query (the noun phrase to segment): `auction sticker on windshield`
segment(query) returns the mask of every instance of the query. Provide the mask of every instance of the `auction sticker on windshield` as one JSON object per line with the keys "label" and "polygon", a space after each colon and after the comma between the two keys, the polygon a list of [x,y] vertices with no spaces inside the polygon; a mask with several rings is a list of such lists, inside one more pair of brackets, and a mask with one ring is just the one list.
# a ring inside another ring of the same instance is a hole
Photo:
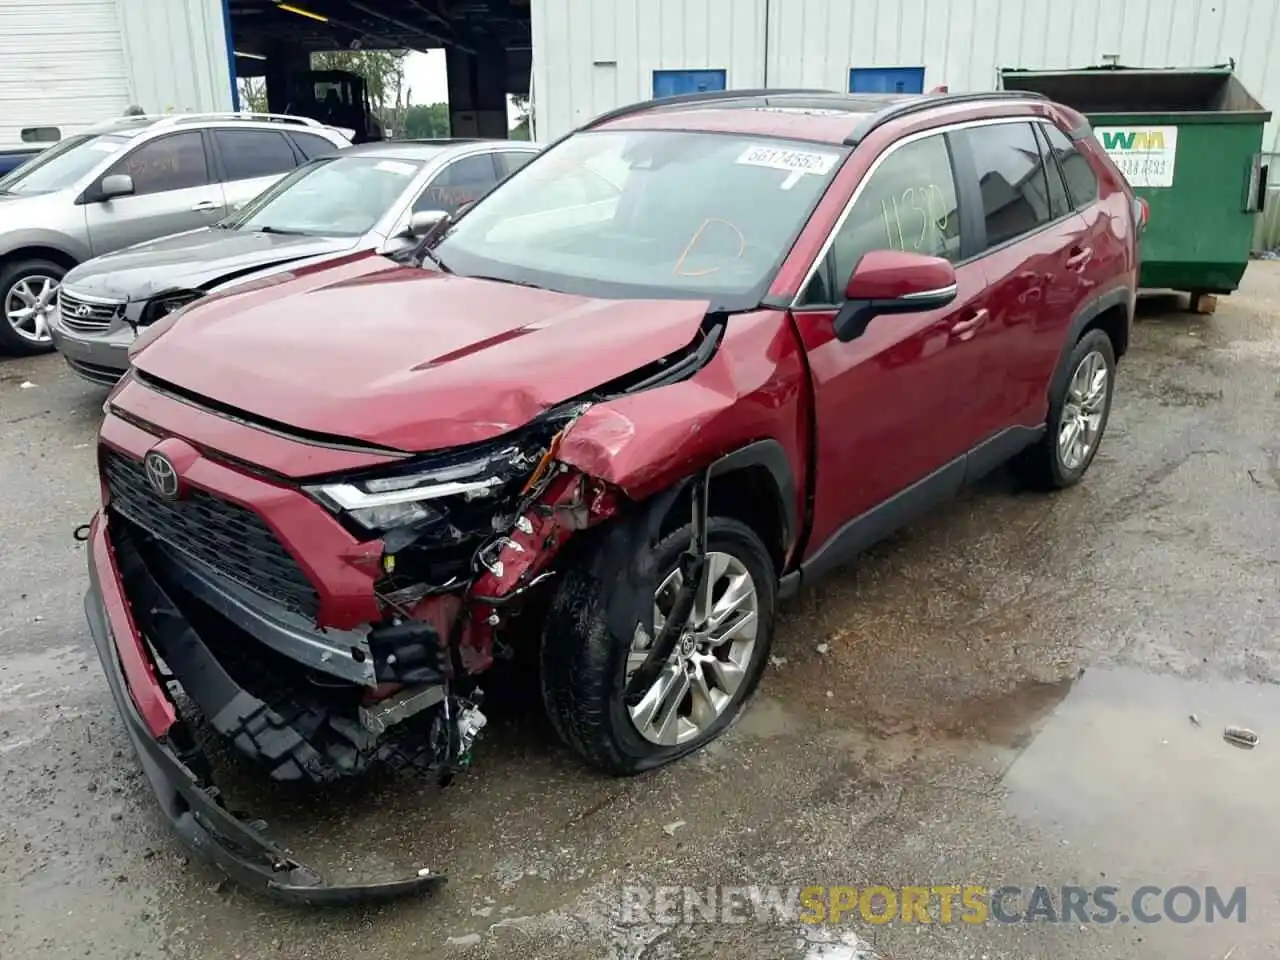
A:
{"label": "auction sticker on windshield", "polygon": [[831,170],[837,159],[837,155],[833,153],[795,150],[763,145],[757,145],[748,148],[739,156],[736,163],[745,165],[758,166],[785,171],[791,174],[782,182],[782,189],[791,189],[803,174],[824,175]]}
{"label": "auction sticker on windshield", "polygon": [[415,171],[414,165],[396,161],[387,160],[378,162],[375,168],[380,171],[392,173],[402,176],[407,176],[412,175]]}

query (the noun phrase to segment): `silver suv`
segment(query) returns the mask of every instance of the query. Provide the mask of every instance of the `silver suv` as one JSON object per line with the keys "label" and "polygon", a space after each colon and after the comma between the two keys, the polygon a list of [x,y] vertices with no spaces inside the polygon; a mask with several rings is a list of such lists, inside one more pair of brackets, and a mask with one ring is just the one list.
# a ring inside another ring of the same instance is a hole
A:
{"label": "silver suv", "polygon": [[213,224],[304,162],[349,145],[347,132],[307,118],[267,114],[180,114],[160,117],[136,116],[113,120],[66,139],[0,179],[0,353],[33,354],[54,349],[49,330],[61,278],[69,269],[91,258],[144,241]]}

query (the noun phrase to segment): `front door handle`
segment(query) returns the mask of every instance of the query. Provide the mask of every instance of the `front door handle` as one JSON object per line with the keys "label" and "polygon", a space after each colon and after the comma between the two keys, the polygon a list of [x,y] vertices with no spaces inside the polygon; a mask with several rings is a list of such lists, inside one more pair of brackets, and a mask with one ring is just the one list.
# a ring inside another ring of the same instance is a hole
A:
{"label": "front door handle", "polygon": [[218,208],[218,204],[214,201],[210,200],[203,200],[194,204],[191,208],[193,211],[200,212],[210,212],[215,210]]}
{"label": "front door handle", "polygon": [[967,319],[954,323],[950,329],[951,336],[963,340],[970,339],[982,325],[986,323],[990,317],[989,311],[984,308],[977,311]]}
{"label": "front door handle", "polygon": [[1075,247],[1071,252],[1067,259],[1066,264],[1069,269],[1077,270],[1082,269],[1089,263],[1092,257],[1092,249],[1089,247]]}

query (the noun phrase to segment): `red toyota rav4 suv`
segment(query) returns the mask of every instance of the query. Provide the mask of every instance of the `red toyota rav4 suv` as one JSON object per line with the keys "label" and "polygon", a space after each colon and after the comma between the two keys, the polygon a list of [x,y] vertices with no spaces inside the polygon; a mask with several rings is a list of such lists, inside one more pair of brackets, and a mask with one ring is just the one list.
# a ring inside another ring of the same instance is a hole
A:
{"label": "red toyota rav4 suv", "polygon": [[738,714],[766,666],[777,601],[1005,460],[1043,487],[1068,487],[1088,470],[1107,424],[1117,361],[1129,344],[1143,210],[1078,113],[1027,94],[874,98],[813,91],[751,91],[675,98],[615,110],[556,143],[453,222],[433,230],[410,265],[365,253],[260,279],[166,317],[137,341],[132,372],[110,395],[100,437],[103,507],[92,525],[88,617],[111,685],[153,784],[182,835],[235,876],[297,900],[393,894],[436,882],[432,873],[380,886],[333,889],[226,811],[191,732],[187,708],[279,779],[331,780],[383,762],[447,777],[466,764],[483,719],[477,680],[497,659],[533,652],[548,714],[565,741],[592,763],[621,774],[654,768],[708,743]]}

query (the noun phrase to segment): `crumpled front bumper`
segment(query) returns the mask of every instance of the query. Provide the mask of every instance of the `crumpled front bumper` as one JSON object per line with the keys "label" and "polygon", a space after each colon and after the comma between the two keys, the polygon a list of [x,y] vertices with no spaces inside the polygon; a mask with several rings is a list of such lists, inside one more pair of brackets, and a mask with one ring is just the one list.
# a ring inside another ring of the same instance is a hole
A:
{"label": "crumpled front bumper", "polygon": [[69,329],[55,321],[50,327],[51,340],[72,369],[85,379],[100,385],[112,385],[127,372],[130,364],[128,351],[135,338],[134,330],[121,322],[117,327],[100,333],[85,333]]}
{"label": "crumpled front bumper", "polygon": [[94,517],[88,542],[90,587],[85,598],[86,617],[115,703],[144,770],[165,815],[187,847],[240,884],[285,901],[311,906],[393,899],[431,891],[445,882],[444,876],[425,870],[410,878],[368,884],[331,885],[313,870],[289,857],[265,835],[262,823],[243,820],[225,808],[211,788],[201,783],[191,768],[180,759],[167,736],[175,722],[173,708],[147,657],[146,647],[134,626],[103,514]]}

